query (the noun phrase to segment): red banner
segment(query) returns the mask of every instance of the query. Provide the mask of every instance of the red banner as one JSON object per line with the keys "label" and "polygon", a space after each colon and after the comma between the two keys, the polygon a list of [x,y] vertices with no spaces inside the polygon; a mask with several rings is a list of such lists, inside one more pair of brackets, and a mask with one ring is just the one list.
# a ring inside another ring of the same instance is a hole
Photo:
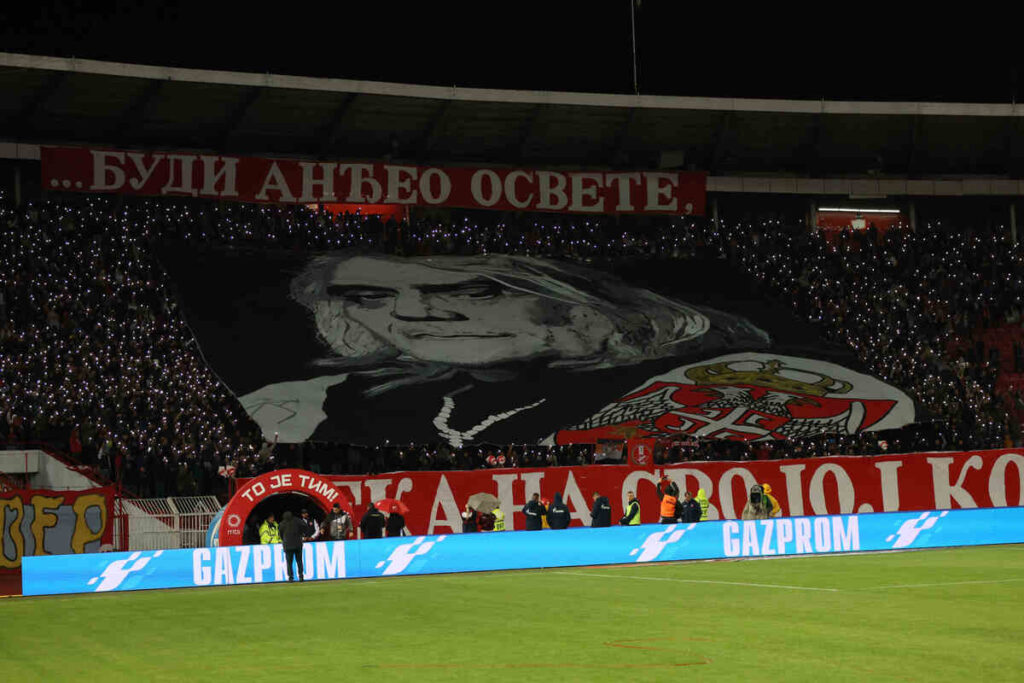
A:
{"label": "red banner", "polygon": [[77,491],[27,490],[14,490],[0,494],[0,568],[9,569],[20,568],[22,556],[98,552],[113,541],[113,507],[115,492],[113,486]]}
{"label": "red banner", "polygon": [[300,493],[314,499],[323,510],[330,509],[335,503],[356,519],[356,514],[345,494],[334,487],[326,477],[302,470],[291,469],[273,471],[254,478],[244,480],[224,509],[217,538],[219,546],[242,545],[245,523],[257,505],[270,496],[286,493]]}
{"label": "red banner", "polygon": [[41,151],[43,188],[63,191],[204,197],[247,202],[397,204],[485,209],[600,214],[704,214],[706,197],[706,174],[702,172],[606,171],[547,170],[516,168],[450,167],[340,161],[311,161],[172,152],[146,152],[89,148],[43,147]]}
{"label": "red banner", "polygon": [[535,491],[548,500],[560,491],[570,509],[573,526],[588,525],[593,492],[609,497],[615,522],[622,513],[626,491],[634,491],[641,503],[641,520],[648,524],[658,521],[657,479],[664,473],[672,477],[685,492],[703,488],[711,501],[710,516],[714,519],[739,517],[753,483],[769,483],[786,516],[1009,506],[1024,505],[1024,451],[998,450],[960,453],[927,453],[884,456],[851,456],[767,461],[682,463],[642,469],[622,465],[436,472],[399,472],[369,477],[333,476],[328,478],[354,502],[358,518],[366,509],[366,503],[386,498],[400,499],[408,505],[407,526],[413,534],[457,532],[461,530],[460,513],[473,493],[489,492],[500,498],[508,529],[524,529],[522,507]]}

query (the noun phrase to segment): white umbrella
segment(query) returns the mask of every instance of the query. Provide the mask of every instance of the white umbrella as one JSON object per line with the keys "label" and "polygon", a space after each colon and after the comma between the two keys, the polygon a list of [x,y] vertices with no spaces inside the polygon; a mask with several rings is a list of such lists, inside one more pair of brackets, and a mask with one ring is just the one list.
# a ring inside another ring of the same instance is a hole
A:
{"label": "white umbrella", "polygon": [[469,506],[481,513],[489,513],[501,505],[497,497],[489,493],[483,492],[479,492],[471,496],[468,501]]}

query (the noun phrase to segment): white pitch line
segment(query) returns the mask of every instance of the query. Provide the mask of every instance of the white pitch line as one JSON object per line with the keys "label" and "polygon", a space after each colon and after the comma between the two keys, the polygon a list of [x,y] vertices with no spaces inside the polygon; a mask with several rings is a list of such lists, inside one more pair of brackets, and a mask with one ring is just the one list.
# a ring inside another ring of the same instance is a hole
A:
{"label": "white pitch line", "polygon": [[549,573],[567,575],[597,577],[602,578],[619,578],[654,581],[663,581],[702,584],[712,584],[781,589],[832,592],[839,592],[839,589],[786,585],[707,580],[684,579],[665,577],[650,577],[630,575],[588,573],[582,572],[554,571]]}
{"label": "white pitch line", "polygon": [[1011,578],[1013,579],[967,581],[918,584],[889,585],[877,586],[858,589],[859,590],[900,589],[909,588],[938,587],[947,586],[986,584],[992,584],[1016,582],[1024,581],[1024,578]]}

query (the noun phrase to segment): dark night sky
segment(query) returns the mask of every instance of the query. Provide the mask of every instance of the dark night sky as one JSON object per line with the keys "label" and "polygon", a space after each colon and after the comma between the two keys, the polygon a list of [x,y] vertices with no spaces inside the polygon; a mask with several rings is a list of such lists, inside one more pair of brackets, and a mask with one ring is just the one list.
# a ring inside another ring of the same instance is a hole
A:
{"label": "dark night sky", "polygon": [[[184,1],[146,4],[121,0],[102,3],[13,0],[0,9],[0,50],[164,65],[446,85],[625,93],[632,92],[630,0],[479,2],[394,3],[341,1],[334,3],[281,2],[273,14],[256,4]],[[1018,76],[1024,57],[993,54],[987,46],[1004,44],[991,28],[1004,21],[975,14],[951,15],[943,31],[935,28],[943,6],[920,6],[916,20],[902,23],[890,10],[872,10],[869,5],[818,4],[804,8],[775,4],[757,11],[744,4],[644,0],[636,15],[641,93],[710,96],[1006,102],[1024,97]]]}

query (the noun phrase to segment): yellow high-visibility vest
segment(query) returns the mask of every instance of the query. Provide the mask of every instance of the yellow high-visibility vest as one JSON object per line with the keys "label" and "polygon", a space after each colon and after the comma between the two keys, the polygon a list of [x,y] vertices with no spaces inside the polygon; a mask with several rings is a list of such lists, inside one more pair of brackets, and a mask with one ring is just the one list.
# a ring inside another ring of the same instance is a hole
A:
{"label": "yellow high-visibility vest", "polygon": [[636,513],[633,517],[628,523],[628,525],[641,525],[640,516],[640,509],[638,500],[634,499],[634,500],[628,503],[625,516],[628,517],[630,513],[633,506],[636,506]]}

